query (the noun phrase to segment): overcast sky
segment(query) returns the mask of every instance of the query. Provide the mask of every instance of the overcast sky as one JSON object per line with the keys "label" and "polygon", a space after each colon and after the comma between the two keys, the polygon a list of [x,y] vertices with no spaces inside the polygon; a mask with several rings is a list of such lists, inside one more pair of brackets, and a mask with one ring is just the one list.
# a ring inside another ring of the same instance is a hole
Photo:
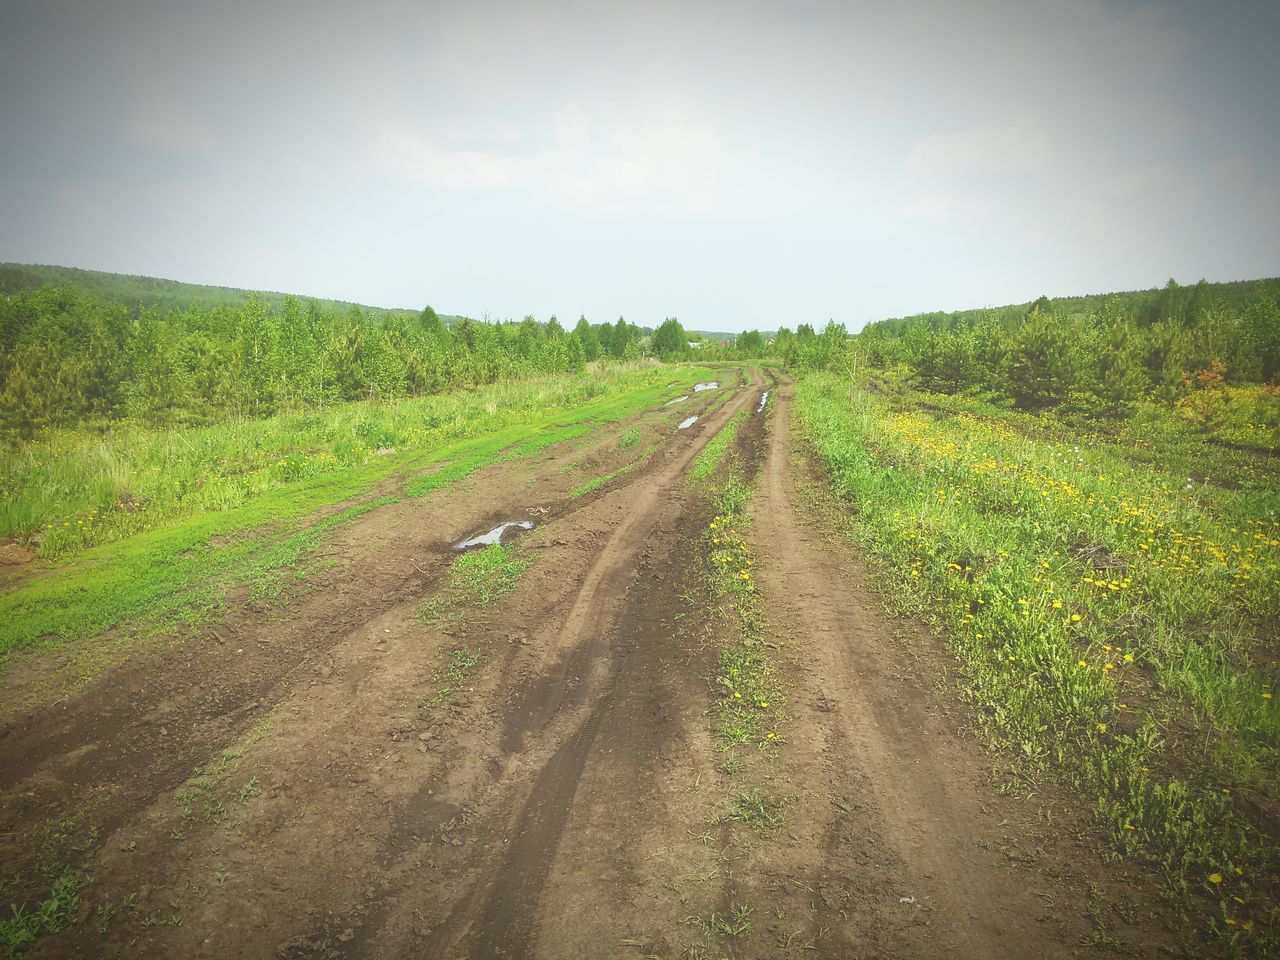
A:
{"label": "overcast sky", "polygon": [[855,329],[871,318],[1070,294],[1280,274],[1280,3],[953,2],[412,3],[77,2],[0,0],[0,260],[49,263],[312,295],[474,316],[654,321],[676,314],[691,328],[731,330],[837,319]]}

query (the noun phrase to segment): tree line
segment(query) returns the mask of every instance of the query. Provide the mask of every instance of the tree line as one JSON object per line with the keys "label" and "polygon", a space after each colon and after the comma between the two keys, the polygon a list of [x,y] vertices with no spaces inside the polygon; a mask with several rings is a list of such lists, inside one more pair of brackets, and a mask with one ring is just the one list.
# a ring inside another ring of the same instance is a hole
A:
{"label": "tree line", "polygon": [[276,305],[251,295],[243,303],[159,310],[145,305],[134,310],[91,293],[43,286],[0,299],[0,425],[13,436],[30,437],[42,427],[133,418],[156,424],[203,422],[230,416],[255,416],[358,399],[414,396],[535,374],[579,370],[595,360],[639,358],[644,352],[643,330],[620,317],[615,323],[591,324],[584,317],[569,331],[556,320],[488,323],[461,318],[449,326],[429,306],[417,314],[401,312],[374,317],[355,304],[345,309],[286,296]]}
{"label": "tree line", "polygon": [[1154,291],[1053,300],[1043,297],[1029,305],[898,318],[868,325],[855,339],[856,348],[872,367],[906,366],[921,386],[939,393],[975,391],[1008,397],[1020,408],[1034,410],[1072,403],[1115,414],[1142,399],[1174,404],[1196,383],[1274,383],[1280,372],[1280,280],[1182,286],[1171,280],[1164,288]]}

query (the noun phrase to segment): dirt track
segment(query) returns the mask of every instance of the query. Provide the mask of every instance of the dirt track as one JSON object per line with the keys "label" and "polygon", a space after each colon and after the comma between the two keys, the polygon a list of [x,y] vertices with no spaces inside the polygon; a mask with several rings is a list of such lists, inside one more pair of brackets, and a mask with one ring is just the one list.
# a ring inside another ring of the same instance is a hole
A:
{"label": "dirt track", "polygon": [[[84,921],[38,944],[33,956],[312,957],[985,957],[1154,956],[1171,935],[1148,898],[1073,837],[1086,821],[1048,792],[1020,801],[993,789],[990,758],[964,734],[945,655],[925,634],[900,631],[879,612],[857,555],[830,533],[831,516],[808,495],[808,474],[788,423],[788,387],[776,392],[770,430],[756,417],[741,435],[741,454],[757,468],[752,530],[772,647],[791,696],[786,746],[752,769],[788,804],[784,827],[771,837],[707,823],[735,785],[719,766],[707,719],[715,645],[696,642],[699,616],[682,597],[706,507],[689,492],[684,473],[700,449],[737,410],[754,409],[766,377],[746,370],[748,384],[688,431],[672,432],[673,411],[652,411],[638,421],[660,446],[648,463],[586,498],[568,496],[583,479],[618,467],[620,426],[531,461],[500,464],[430,498],[375,509],[324,547],[340,559],[278,609],[235,604],[225,620],[174,647],[153,650],[63,702],[8,720],[0,733],[1,817],[9,857],[31,856],[18,839],[52,817],[97,824]],[[516,590],[497,604],[430,627],[416,616],[421,603],[439,590],[458,538],[532,509],[539,525],[520,541],[535,559]],[[479,654],[478,666],[451,700],[432,705],[442,663],[458,648]],[[751,934],[714,937],[695,920],[749,909]],[[204,771],[209,789],[174,800],[192,770],[233,748],[244,753]],[[139,904],[103,921],[89,907],[133,894]],[[688,401],[684,416],[717,400],[714,393]]]}

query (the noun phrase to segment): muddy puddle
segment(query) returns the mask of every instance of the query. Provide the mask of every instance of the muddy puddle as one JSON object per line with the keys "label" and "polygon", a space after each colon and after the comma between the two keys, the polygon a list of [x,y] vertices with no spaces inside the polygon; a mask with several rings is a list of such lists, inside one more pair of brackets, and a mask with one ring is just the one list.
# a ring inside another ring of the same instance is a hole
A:
{"label": "muddy puddle", "polygon": [[770,391],[767,390],[762,393],[756,412],[759,413],[763,412],[767,403]]}
{"label": "muddy puddle", "polygon": [[679,403],[685,401],[689,399],[689,395],[685,395],[673,399],[667,402],[665,405],[671,405]]}
{"label": "muddy puddle", "polygon": [[464,550],[480,546],[487,546],[501,543],[517,530],[530,530],[535,526],[534,522],[529,520],[511,520],[500,524],[482,534],[461,541],[454,545],[455,550]]}
{"label": "muddy puddle", "polygon": [[711,382],[699,383],[693,387],[695,393],[718,388],[720,382],[716,381],[709,381]]}
{"label": "muddy puddle", "polygon": [[687,418],[678,425],[678,429],[682,430],[690,427],[698,420],[698,416],[694,415]]}

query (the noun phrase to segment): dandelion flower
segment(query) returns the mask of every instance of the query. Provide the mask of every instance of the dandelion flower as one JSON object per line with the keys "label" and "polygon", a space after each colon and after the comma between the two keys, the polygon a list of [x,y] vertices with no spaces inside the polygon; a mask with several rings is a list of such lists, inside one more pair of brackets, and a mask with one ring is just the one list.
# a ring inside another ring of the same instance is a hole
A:
{"label": "dandelion flower", "polygon": [[1217,872],[1214,872],[1209,874],[1207,878],[1209,883],[1216,885],[1221,884],[1223,879],[1221,874]]}

